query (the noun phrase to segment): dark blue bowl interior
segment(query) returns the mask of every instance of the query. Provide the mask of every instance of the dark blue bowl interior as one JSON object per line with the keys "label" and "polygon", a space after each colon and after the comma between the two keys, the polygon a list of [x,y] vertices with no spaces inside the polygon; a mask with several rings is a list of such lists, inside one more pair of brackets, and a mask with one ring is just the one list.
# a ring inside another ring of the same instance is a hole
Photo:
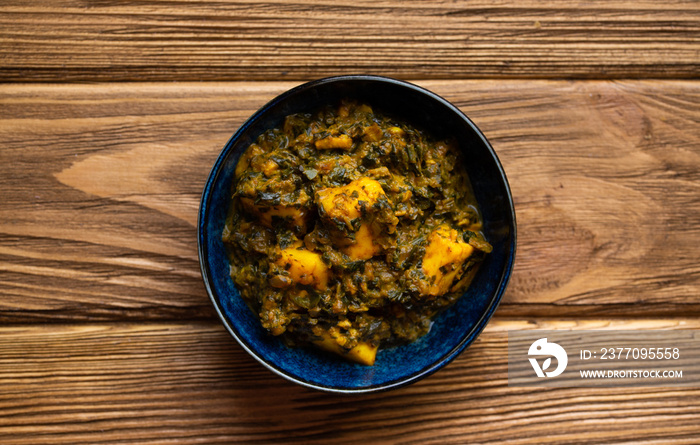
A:
{"label": "dark blue bowl interior", "polygon": [[[208,292],[225,326],[246,350],[271,370],[298,383],[323,390],[345,392],[367,392],[388,389],[415,381],[435,371],[453,359],[477,337],[495,310],[506,287],[512,268],[515,252],[515,217],[511,195],[502,167],[489,143],[473,123],[455,107],[435,94],[409,83],[375,76],[344,76],[319,80],[302,85],[277,97],[257,112],[238,130],[225,146],[214,166],[204,189],[199,214],[198,240],[201,269]],[[376,110],[393,115],[416,126],[427,129],[436,137],[456,137],[467,161],[466,165],[476,197],[483,213],[485,232],[494,249],[482,265],[470,288],[456,304],[436,319],[429,334],[413,344],[379,351],[375,366],[369,367],[347,362],[333,355],[311,349],[288,348],[262,328],[256,316],[246,305],[230,278],[227,254],[221,235],[229,205],[230,189],[234,168],[241,153],[266,129],[280,125],[287,114],[313,111],[325,105],[338,103],[342,98],[353,98],[371,104]]]}

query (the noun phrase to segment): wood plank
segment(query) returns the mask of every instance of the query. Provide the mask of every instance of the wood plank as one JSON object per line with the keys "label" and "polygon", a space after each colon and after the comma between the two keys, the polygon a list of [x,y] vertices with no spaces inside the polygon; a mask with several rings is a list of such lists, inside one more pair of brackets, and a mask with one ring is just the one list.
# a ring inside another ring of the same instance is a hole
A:
{"label": "wood plank", "polygon": [[[238,126],[262,104],[297,83],[257,83],[62,85],[0,85],[0,191],[0,321],[160,319],[207,318],[213,315],[199,275],[194,228],[201,189],[218,152]],[[498,152],[511,183],[518,217],[519,244],[514,275],[499,312],[508,317],[577,316],[596,317],[602,309],[616,315],[700,315],[700,252],[700,131],[700,83],[689,81],[510,81],[426,81],[420,83],[454,102],[481,127]]]}
{"label": "wood plank", "polygon": [[308,79],[338,74],[363,72],[412,79],[505,77],[552,78],[696,78],[700,72],[700,5],[695,0],[618,0],[592,3],[547,1],[510,2],[479,0],[412,2],[393,0],[352,1],[304,0],[295,2],[247,0],[243,1],[124,2],[64,0],[40,4],[25,0],[8,0],[0,5],[0,82],[251,80]]}
{"label": "wood plank", "polygon": [[700,433],[700,390],[696,388],[563,388],[553,389],[508,387],[507,381],[507,330],[527,329],[699,329],[698,319],[679,320],[592,320],[587,322],[531,324],[493,321],[473,346],[444,369],[409,387],[378,394],[355,396],[332,395],[297,386],[267,371],[237,346],[224,329],[215,324],[97,324],[0,327],[0,440],[4,445],[126,443],[337,443],[493,443],[534,444],[579,443],[582,436],[589,443],[695,444]]}

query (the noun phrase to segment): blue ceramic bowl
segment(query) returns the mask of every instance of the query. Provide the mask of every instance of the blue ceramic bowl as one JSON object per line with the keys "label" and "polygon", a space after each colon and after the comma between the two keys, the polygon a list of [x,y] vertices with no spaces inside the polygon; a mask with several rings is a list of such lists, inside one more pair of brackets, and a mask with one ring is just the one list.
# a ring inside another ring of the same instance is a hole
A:
{"label": "blue ceramic bowl", "polygon": [[[198,231],[199,258],[203,277],[208,293],[223,323],[240,345],[262,364],[277,374],[302,385],[332,392],[361,393],[391,389],[417,381],[446,365],[474,341],[492,316],[506,288],[513,265],[516,243],[516,228],[513,202],[505,174],[494,151],[482,133],[458,108],[431,92],[410,83],[382,77],[362,75],[326,78],[301,85],[280,95],[264,106],[242,125],[225,146],[214,165],[204,189],[199,210]],[[247,306],[230,278],[227,254],[221,236],[229,204],[231,183],[235,166],[241,154],[266,129],[280,125],[286,115],[317,110],[324,105],[337,103],[343,98],[354,98],[416,126],[427,129],[437,138],[454,136],[470,161],[466,166],[478,202],[483,214],[485,234],[494,248],[480,268],[471,286],[455,305],[437,317],[429,333],[414,343],[404,346],[380,350],[374,366],[370,367],[348,362],[339,357],[312,349],[289,348],[262,328],[257,316]]]}

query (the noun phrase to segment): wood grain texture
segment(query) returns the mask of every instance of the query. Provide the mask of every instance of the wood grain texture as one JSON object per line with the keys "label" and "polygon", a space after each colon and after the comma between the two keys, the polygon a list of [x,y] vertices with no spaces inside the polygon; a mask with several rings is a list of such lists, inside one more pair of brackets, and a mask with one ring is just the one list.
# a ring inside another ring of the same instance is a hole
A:
{"label": "wood grain texture", "polygon": [[67,0],[39,3],[23,0],[8,0],[0,4],[0,78],[1,82],[248,80],[308,79],[345,73],[371,73],[413,79],[520,77],[540,78],[697,78],[700,71],[700,6],[695,0],[575,2],[542,1],[514,2],[479,0],[413,2],[377,0],[333,1],[324,0],[280,1],[151,1],[129,2]]}
{"label": "wood grain texture", "polygon": [[563,443],[674,444],[695,444],[700,434],[700,390],[696,388],[560,388],[554,389],[509,387],[507,383],[507,331],[513,329],[699,329],[698,320],[629,320],[592,320],[585,322],[527,324],[493,321],[473,346],[444,369],[411,386],[389,392],[360,396],[338,396],[303,388],[270,373],[236,345],[224,329],[214,324],[95,324],[0,327],[0,441],[5,445],[65,444],[262,443],[353,443],[459,444],[468,443],[559,444]]}
{"label": "wood grain texture", "polygon": [[[221,148],[241,123],[261,105],[296,83],[214,83],[210,84],[0,85],[0,189],[0,322],[17,322],[66,320],[177,319],[209,318],[213,315],[198,269],[195,227],[199,196],[210,169]],[[514,273],[499,313],[505,316],[598,317],[601,311],[618,316],[700,314],[700,130],[700,90],[697,83],[681,81],[568,82],[558,81],[428,81],[420,83],[454,102],[478,124],[496,149],[511,183],[518,220],[518,251]]]}

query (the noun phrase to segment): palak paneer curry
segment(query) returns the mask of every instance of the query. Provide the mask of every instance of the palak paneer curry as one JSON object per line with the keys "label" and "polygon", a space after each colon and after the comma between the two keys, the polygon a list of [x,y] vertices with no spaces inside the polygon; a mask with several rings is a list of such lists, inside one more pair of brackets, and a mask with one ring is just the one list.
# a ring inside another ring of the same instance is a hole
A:
{"label": "palak paneer curry", "polygon": [[222,236],[229,250],[231,276],[240,293],[268,331],[292,346],[314,345],[364,365],[373,365],[378,348],[411,342],[428,333],[434,316],[454,303],[464,293],[485,255],[492,251],[482,232],[482,220],[465,171],[463,155],[452,140],[433,140],[427,132],[373,110],[369,105],[348,101],[315,112],[287,116],[280,127],[267,130],[241,155],[235,170],[230,211]]}

